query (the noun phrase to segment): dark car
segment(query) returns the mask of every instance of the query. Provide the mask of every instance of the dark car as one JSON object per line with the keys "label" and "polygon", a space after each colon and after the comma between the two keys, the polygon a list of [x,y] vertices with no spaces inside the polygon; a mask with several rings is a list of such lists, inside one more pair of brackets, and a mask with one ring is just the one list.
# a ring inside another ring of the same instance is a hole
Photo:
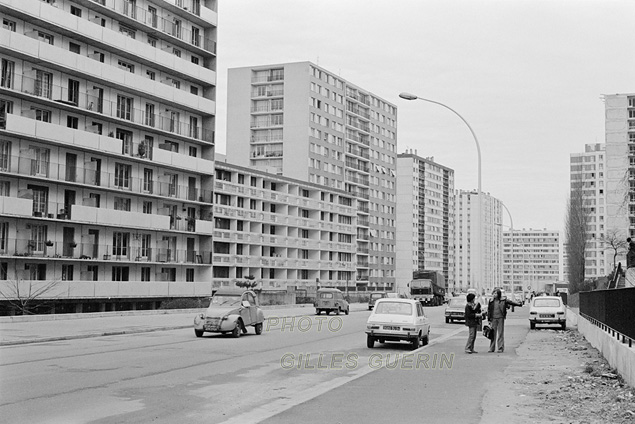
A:
{"label": "dark car", "polygon": [[387,293],[385,292],[375,292],[370,294],[368,305],[368,310],[372,310],[374,306],[376,301],[379,299],[387,297]]}

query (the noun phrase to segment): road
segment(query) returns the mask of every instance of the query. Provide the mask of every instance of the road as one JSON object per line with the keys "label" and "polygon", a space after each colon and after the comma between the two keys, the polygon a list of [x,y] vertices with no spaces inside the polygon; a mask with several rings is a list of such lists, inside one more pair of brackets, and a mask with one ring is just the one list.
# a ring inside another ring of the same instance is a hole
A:
{"label": "road", "polygon": [[[207,334],[202,338],[194,337],[193,330],[187,329],[3,347],[0,351],[0,370],[2,374],[0,390],[0,415],[8,422],[59,423],[232,423],[260,422],[272,416],[268,422],[313,422],[295,415],[313,409],[314,419],[324,412],[333,413],[334,407],[322,412],[323,402],[342,401],[341,396],[347,396],[347,403],[368,392],[373,384],[385,384],[389,387],[399,387],[399,379],[390,378],[381,367],[382,361],[401,372],[431,370],[438,369],[444,356],[447,370],[455,356],[464,359],[465,326],[458,324],[444,324],[443,307],[426,308],[432,324],[431,345],[420,349],[412,362],[407,355],[412,352],[407,344],[388,344],[366,349],[364,330],[368,312],[354,312],[347,316],[309,316],[267,321],[262,335],[255,335],[253,331],[237,339],[222,335]],[[428,372],[425,387],[432,388],[431,396],[438,396],[442,392],[434,390],[434,382],[448,379],[448,374]],[[358,408],[352,405],[342,409],[349,417],[340,421],[337,416],[323,422],[362,422],[355,419]],[[367,398],[356,400],[376,408],[381,405]],[[479,411],[481,394],[474,397],[473,408]],[[367,391],[350,392],[350,388],[365,384]],[[482,392],[485,387],[476,378],[476,383]],[[465,379],[454,372],[453,380]],[[501,365],[512,360],[502,358]]]}

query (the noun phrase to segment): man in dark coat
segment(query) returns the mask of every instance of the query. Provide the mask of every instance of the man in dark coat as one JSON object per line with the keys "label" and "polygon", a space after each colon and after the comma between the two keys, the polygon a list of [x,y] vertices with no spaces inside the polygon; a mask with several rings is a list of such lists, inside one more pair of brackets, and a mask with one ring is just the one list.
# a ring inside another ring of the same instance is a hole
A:
{"label": "man in dark coat", "polygon": [[520,307],[523,305],[506,298],[502,299],[502,293],[500,289],[494,289],[493,296],[488,305],[488,320],[494,333],[494,337],[490,342],[489,352],[494,352],[496,349],[496,344],[498,344],[498,352],[502,353],[504,350],[504,322],[506,318],[507,311],[512,305]]}
{"label": "man in dark coat", "polygon": [[467,296],[467,303],[465,307],[465,323],[468,327],[468,340],[465,348],[465,352],[470,354],[473,353],[477,353],[474,349],[474,344],[476,336],[477,327],[481,318],[481,306],[479,302],[475,303],[475,294],[469,293]]}

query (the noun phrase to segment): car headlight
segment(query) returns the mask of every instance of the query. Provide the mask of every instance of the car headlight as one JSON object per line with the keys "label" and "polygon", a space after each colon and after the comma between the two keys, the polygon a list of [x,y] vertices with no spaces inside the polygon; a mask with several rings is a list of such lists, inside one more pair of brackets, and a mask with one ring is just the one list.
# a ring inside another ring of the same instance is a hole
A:
{"label": "car headlight", "polygon": [[531,311],[530,314],[531,315],[535,315],[538,314],[534,311]]}
{"label": "car headlight", "polygon": [[405,331],[415,331],[415,328],[407,327],[403,327],[402,330]]}
{"label": "car headlight", "polygon": [[563,315],[566,313],[562,311],[560,311],[556,313],[559,315]]}
{"label": "car headlight", "polygon": [[379,326],[377,325],[367,324],[367,329],[370,330],[375,330],[379,329]]}

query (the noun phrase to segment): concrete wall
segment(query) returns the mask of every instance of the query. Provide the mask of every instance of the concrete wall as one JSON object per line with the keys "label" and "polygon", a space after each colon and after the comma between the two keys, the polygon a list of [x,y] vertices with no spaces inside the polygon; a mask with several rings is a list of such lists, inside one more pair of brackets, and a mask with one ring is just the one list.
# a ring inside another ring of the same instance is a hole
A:
{"label": "concrete wall", "polygon": [[599,350],[611,367],[616,368],[618,372],[631,387],[635,387],[635,345],[629,348],[628,344],[623,343],[615,337],[596,326],[584,318],[578,315],[576,311],[568,307],[567,316],[567,325],[572,326],[577,326],[578,330],[592,346]]}

